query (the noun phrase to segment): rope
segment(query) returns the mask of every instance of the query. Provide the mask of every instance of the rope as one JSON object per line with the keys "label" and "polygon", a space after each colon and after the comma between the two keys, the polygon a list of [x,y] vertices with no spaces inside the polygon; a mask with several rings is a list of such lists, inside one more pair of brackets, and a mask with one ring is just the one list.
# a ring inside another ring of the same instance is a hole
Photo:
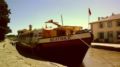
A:
{"label": "rope", "polygon": [[80,38],[78,39],[81,40],[86,46],[91,47],[90,45]]}

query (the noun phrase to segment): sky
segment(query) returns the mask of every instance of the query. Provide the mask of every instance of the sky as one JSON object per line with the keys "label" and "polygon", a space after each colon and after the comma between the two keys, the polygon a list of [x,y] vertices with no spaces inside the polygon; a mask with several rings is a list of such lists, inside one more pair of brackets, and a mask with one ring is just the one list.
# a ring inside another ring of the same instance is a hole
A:
{"label": "sky", "polygon": [[[88,24],[90,22],[97,21],[97,18],[100,17],[110,16],[112,13],[119,14],[120,12],[120,0],[6,0],[6,1],[8,5],[10,10],[11,10],[10,19],[10,23],[7,25],[12,29],[12,33],[9,34],[17,34],[17,31],[24,28],[28,29],[28,25],[32,24],[34,29],[37,28],[37,29],[40,28],[45,27],[45,23],[43,22],[49,21],[47,20],[54,19],[52,20],[60,23],[58,24],[62,24],[61,21],[61,14],[63,17],[63,23],[64,25],[77,26],[82,26],[84,28],[88,28]],[[88,23],[88,9],[89,7],[90,9],[92,14],[89,17],[90,19]],[[52,26],[54,26],[53,24]]]}

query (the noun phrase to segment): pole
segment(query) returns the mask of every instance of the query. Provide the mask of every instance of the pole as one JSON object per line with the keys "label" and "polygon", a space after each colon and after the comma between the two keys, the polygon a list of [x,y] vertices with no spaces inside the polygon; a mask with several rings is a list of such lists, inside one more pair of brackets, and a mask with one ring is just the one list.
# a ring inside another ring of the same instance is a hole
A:
{"label": "pole", "polygon": [[89,13],[88,16],[88,29],[89,29],[90,17]]}
{"label": "pole", "polygon": [[89,30],[89,25],[90,21],[91,11],[89,7],[88,10],[88,28]]}
{"label": "pole", "polygon": [[61,17],[62,27],[63,25],[63,18],[61,13]]}

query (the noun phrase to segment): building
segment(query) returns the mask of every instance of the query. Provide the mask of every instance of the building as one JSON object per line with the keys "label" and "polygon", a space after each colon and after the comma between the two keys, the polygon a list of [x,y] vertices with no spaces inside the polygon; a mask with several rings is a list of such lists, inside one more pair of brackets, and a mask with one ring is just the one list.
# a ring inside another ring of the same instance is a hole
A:
{"label": "building", "polygon": [[111,16],[103,17],[98,17],[98,21],[92,22],[90,23],[92,34],[93,32],[94,37],[94,41],[97,42],[105,42],[116,43],[120,43],[120,14],[112,14]]}

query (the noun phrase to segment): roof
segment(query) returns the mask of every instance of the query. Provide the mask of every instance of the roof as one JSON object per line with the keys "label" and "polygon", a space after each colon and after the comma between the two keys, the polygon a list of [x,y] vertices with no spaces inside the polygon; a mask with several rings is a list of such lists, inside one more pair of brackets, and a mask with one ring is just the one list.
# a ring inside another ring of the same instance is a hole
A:
{"label": "roof", "polygon": [[90,24],[98,22],[101,22],[113,20],[120,19],[120,14],[114,14],[112,15],[108,17],[109,16],[102,18],[104,19],[101,19],[97,21],[91,22]]}

